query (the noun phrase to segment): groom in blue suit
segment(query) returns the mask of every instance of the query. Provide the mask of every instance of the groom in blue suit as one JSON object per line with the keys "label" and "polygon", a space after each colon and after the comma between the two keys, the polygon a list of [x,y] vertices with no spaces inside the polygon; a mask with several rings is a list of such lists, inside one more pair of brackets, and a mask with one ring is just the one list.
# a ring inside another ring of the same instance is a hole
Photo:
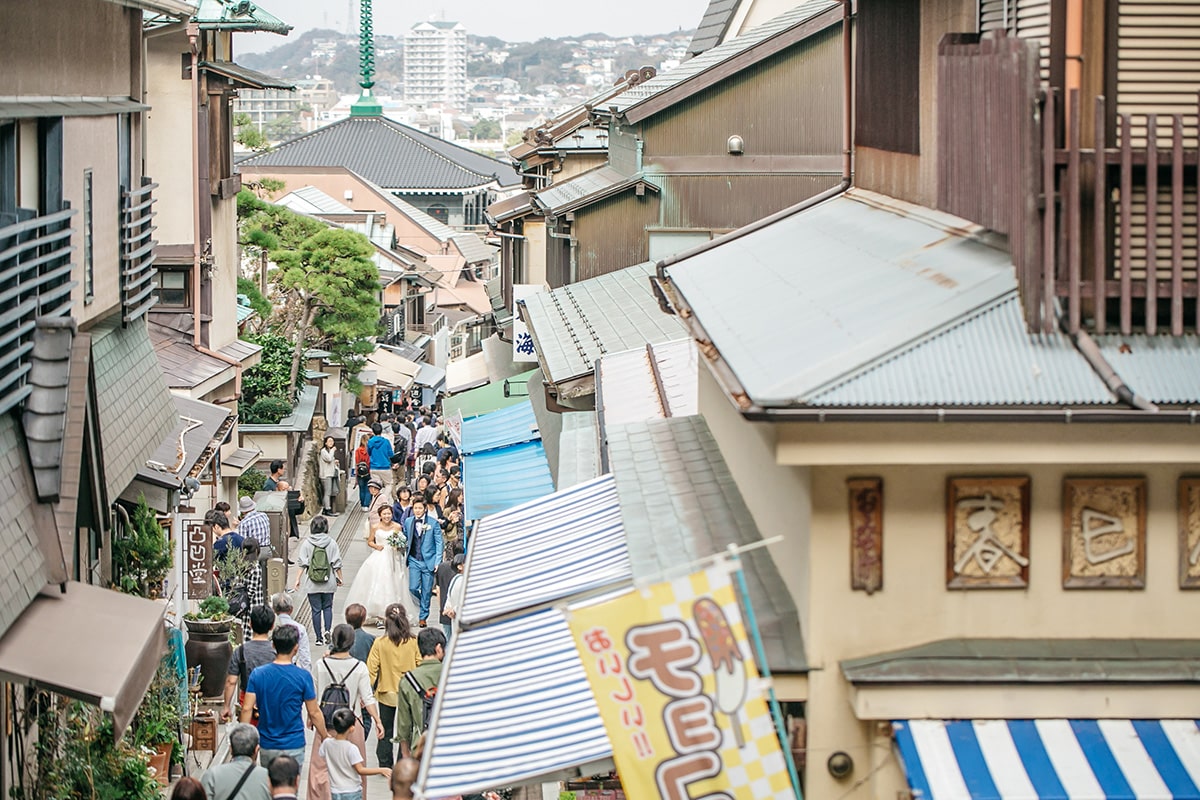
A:
{"label": "groom in blue suit", "polygon": [[419,603],[420,618],[419,627],[426,627],[429,614],[435,572],[442,559],[443,551],[443,535],[437,518],[428,514],[424,499],[419,497],[413,500],[412,514],[403,524],[409,547],[408,563],[410,592]]}

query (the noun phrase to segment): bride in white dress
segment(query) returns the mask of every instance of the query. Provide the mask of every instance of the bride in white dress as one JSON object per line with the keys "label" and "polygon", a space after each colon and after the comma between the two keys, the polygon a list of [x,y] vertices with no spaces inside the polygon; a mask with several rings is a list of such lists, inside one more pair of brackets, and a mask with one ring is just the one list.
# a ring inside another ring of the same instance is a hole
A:
{"label": "bride in white dress", "polygon": [[407,561],[408,544],[400,525],[393,521],[391,506],[385,505],[379,510],[380,524],[368,533],[367,544],[375,551],[367,557],[357,574],[345,601],[346,606],[357,603],[365,607],[368,618],[383,620],[387,606],[397,602],[404,607],[410,620],[415,620],[417,612],[409,588]]}

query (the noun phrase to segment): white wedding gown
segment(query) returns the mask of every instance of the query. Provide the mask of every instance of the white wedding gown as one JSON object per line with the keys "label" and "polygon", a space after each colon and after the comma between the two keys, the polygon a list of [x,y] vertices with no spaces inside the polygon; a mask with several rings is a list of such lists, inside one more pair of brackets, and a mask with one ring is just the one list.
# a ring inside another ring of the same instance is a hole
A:
{"label": "white wedding gown", "polygon": [[375,543],[384,545],[383,550],[373,550],[359,570],[345,600],[346,607],[357,602],[366,608],[368,619],[377,618],[382,619],[387,606],[393,603],[399,603],[405,608],[410,622],[415,623],[417,616],[417,609],[409,590],[407,559],[407,547],[397,550],[386,545],[386,540],[391,531],[379,527],[375,532]]}

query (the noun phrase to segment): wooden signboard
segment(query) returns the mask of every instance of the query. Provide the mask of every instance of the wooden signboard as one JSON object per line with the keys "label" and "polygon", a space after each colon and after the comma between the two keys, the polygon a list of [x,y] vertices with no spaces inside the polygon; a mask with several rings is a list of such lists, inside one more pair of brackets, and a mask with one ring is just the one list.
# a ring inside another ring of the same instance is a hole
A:
{"label": "wooden signboard", "polygon": [[1066,478],[1063,485],[1063,588],[1143,588],[1145,584],[1146,487],[1144,478],[1107,477],[1103,478]]}
{"label": "wooden signboard", "polygon": [[959,589],[986,588],[1022,588],[1029,584],[1030,479],[1026,476],[1006,477],[983,477],[948,478],[946,492],[946,518],[947,530],[946,573],[947,587]]}
{"label": "wooden signboard", "polygon": [[1200,588],[1200,476],[1184,476],[1179,479],[1178,490],[1179,539],[1178,547],[1179,571],[1179,583],[1181,589],[1193,589]]}
{"label": "wooden signboard", "polygon": [[201,519],[184,519],[182,523],[186,582],[185,587],[187,598],[197,600],[208,597],[211,593],[212,577],[212,538],[210,529]]}
{"label": "wooden signboard", "polygon": [[848,478],[851,555],[851,590],[861,590],[870,594],[881,589],[883,581],[882,562],[882,478]]}

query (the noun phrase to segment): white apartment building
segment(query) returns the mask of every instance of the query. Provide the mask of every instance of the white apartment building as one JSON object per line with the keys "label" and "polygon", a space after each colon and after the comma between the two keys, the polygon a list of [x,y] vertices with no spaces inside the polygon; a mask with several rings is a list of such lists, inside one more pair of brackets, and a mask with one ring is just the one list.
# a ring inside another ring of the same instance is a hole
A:
{"label": "white apartment building", "polygon": [[405,101],[412,105],[437,105],[459,108],[465,107],[467,92],[467,35],[465,27],[460,23],[448,21],[430,21],[416,24],[405,35],[404,58],[404,87]]}

